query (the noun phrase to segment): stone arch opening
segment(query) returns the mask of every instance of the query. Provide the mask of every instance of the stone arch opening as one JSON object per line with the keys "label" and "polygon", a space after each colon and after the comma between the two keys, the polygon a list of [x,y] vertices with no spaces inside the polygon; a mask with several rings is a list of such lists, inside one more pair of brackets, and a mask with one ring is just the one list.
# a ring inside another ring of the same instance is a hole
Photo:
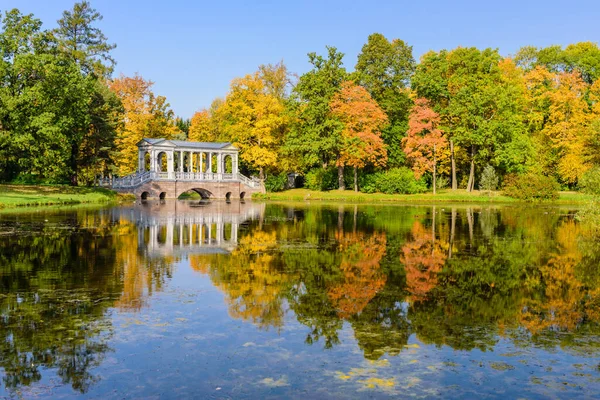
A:
{"label": "stone arch opening", "polygon": [[159,152],[156,161],[157,171],[162,172],[168,171],[167,170],[167,154],[164,152]]}
{"label": "stone arch opening", "polygon": [[204,200],[209,199],[214,197],[213,193],[206,189],[202,188],[193,188],[181,193],[178,197],[178,199],[183,200],[191,200],[196,199],[199,197]]}
{"label": "stone arch opening", "polygon": [[159,195],[159,199],[162,200],[164,200],[166,197],[166,192],[161,192]]}
{"label": "stone arch opening", "polygon": [[241,192],[239,197],[240,199],[244,199],[246,194],[246,192]]}
{"label": "stone arch opening", "polygon": [[146,192],[142,192],[141,196],[141,200],[145,201],[146,200],[148,199],[149,193],[150,192],[144,191]]}
{"label": "stone arch opening", "polygon": [[231,200],[231,196],[232,194],[231,192],[227,192],[225,196],[226,200],[229,200],[227,201]]}

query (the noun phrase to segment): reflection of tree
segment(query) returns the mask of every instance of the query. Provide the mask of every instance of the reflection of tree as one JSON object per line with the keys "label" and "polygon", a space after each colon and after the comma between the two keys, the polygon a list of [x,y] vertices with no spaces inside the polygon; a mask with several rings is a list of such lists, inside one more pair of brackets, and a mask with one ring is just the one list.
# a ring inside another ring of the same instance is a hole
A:
{"label": "reflection of tree", "polygon": [[402,248],[400,259],[405,266],[406,274],[407,288],[411,294],[411,299],[414,301],[425,298],[430,291],[437,285],[437,276],[446,261],[448,245],[439,240],[435,240],[435,232],[432,227],[432,232],[425,229],[419,220],[414,222],[412,230],[412,241],[406,242]]}
{"label": "reflection of tree", "polygon": [[385,284],[386,278],[380,267],[380,262],[386,250],[386,239],[385,234],[377,233],[370,235],[359,233],[339,233],[337,238],[342,259],[339,267],[344,277],[342,282],[329,287],[328,292],[329,299],[341,318],[347,318],[361,311]]}
{"label": "reflection of tree", "polygon": [[575,331],[585,323],[600,323],[600,288],[596,282],[585,282],[586,272],[580,245],[590,245],[580,241],[581,231],[580,225],[571,220],[567,220],[556,228],[556,235],[557,249],[550,255],[550,259],[539,268],[537,286],[543,292],[543,296],[531,296],[526,299],[521,316],[521,322],[532,334],[538,334],[550,328],[571,332]]}
{"label": "reflection of tree", "polygon": [[282,303],[285,292],[285,288],[291,285],[292,276],[279,271],[277,263],[277,255],[273,254],[276,244],[276,233],[255,230],[240,239],[239,246],[229,255],[214,255],[208,256],[194,255],[189,257],[193,269],[209,274],[214,284],[225,293],[230,315],[235,318],[251,321],[262,328],[275,327],[280,328],[283,324],[284,311]]}
{"label": "reflection of tree", "polygon": [[137,311],[144,305],[146,300],[153,292],[162,290],[167,278],[172,278],[174,261],[172,257],[148,258],[138,251],[138,230],[135,224],[125,219],[121,219],[114,237],[115,261],[115,271],[123,281],[123,289],[120,297],[114,305],[123,310]]}
{"label": "reflection of tree", "polygon": [[4,383],[9,390],[41,381],[43,368],[55,368],[64,383],[69,385],[83,394],[96,379],[89,372],[91,368],[100,364],[105,352],[109,350],[106,340],[110,332],[110,324],[104,313],[121,289],[119,280],[113,275],[114,256],[110,234],[112,228],[109,219],[102,215],[83,211],[63,218],[69,223],[68,229],[44,228],[34,236],[30,234],[5,237],[0,243],[1,285],[0,307],[0,366],[4,372]]}

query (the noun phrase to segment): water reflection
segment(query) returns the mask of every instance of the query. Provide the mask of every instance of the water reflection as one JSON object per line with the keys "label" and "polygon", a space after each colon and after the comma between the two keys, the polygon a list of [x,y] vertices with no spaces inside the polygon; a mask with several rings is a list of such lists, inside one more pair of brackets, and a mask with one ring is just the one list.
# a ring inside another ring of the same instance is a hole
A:
{"label": "water reflection", "polygon": [[[569,210],[509,207],[410,207],[273,205],[234,202],[228,203],[169,202],[131,207],[0,216],[0,263],[0,340],[0,364],[6,389],[26,387],[42,380],[43,369],[52,370],[62,383],[84,394],[101,379],[94,372],[115,349],[113,345],[123,334],[123,328],[114,325],[114,313],[158,313],[153,294],[167,291],[173,279],[186,271],[207,278],[221,294],[230,318],[284,337],[288,332],[301,331],[303,342],[316,350],[344,346],[344,335],[350,334],[364,359],[379,362],[414,352],[418,345],[472,352],[496,350],[502,342],[526,351],[548,350],[578,357],[597,356],[600,336],[600,242],[588,236]],[[225,353],[231,332],[223,330],[222,341],[210,343]],[[179,344],[183,337],[180,331],[169,339]]]}

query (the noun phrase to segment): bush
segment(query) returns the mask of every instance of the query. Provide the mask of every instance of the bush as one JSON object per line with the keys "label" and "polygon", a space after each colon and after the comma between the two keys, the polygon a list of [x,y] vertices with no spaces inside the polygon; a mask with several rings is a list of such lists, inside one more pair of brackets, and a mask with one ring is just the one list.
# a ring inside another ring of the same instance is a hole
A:
{"label": "bush", "polygon": [[448,188],[450,185],[450,180],[448,177],[442,176],[438,176],[436,179],[436,189],[440,190]]}
{"label": "bush", "polygon": [[554,200],[558,198],[558,191],[560,190],[560,186],[553,177],[546,176],[532,173],[518,175],[513,179],[505,180],[504,190],[506,195],[515,198],[528,201],[545,200]]}
{"label": "bush", "polygon": [[596,166],[584,173],[582,177],[579,182],[579,186],[582,192],[589,194],[596,195],[600,196],[600,167]]}
{"label": "bush", "polygon": [[424,181],[415,179],[413,172],[409,169],[405,167],[391,169],[385,172],[381,172],[365,176],[363,179],[361,190],[366,193],[370,193],[379,192],[389,194],[412,194],[425,192],[427,189],[426,185]]}
{"label": "bush", "polygon": [[287,173],[284,172],[278,175],[269,175],[266,179],[264,183],[265,189],[268,192],[276,192],[285,190],[287,185]]}
{"label": "bush", "polygon": [[305,187],[311,190],[321,191],[337,189],[338,187],[337,167],[333,168],[329,168],[325,169],[321,168],[315,168],[311,170],[305,175],[304,184]]}
{"label": "bush", "polygon": [[495,191],[498,186],[499,179],[494,169],[491,165],[487,165],[484,169],[481,175],[480,180],[479,189],[485,191]]}

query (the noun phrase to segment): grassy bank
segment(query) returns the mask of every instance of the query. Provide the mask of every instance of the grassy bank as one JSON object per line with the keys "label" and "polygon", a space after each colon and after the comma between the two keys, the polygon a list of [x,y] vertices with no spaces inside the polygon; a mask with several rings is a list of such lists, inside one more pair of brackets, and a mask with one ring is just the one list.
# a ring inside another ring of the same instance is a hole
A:
{"label": "grassy bank", "polygon": [[[260,194],[253,195],[253,199],[262,200],[289,201],[302,201],[306,200],[317,201],[327,201],[357,203],[383,203],[387,202],[408,203],[518,203],[522,201],[501,194],[501,192],[492,192],[490,196],[487,192],[474,191],[470,193],[465,190],[441,190],[435,196],[431,193],[407,195],[395,194],[394,195],[378,193],[372,194],[358,193],[351,191],[331,191],[323,192],[304,189],[292,189],[283,192]],[[591,200],[591,196],[576,192],[561,192],[558,200],[551,202],[553,204],[585,204]]]}
{"label": "grassy bank", "polygon": [[99,203],[104,203],[117,201],[121,198],[115,192],[101,188],[74,187],[63,185],[54,185],[50,186],[40,185],[0,185],[0,208],[10,208],[32,206],[65,205],[70,204]]}

